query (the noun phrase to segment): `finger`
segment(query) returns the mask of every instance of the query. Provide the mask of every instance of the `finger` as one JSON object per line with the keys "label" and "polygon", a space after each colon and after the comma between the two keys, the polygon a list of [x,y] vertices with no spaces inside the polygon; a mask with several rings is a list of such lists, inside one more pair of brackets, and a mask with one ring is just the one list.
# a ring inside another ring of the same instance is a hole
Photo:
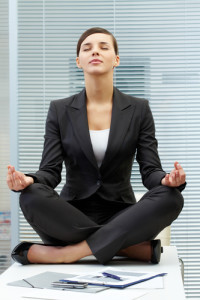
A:
{"label": "finger", "polygon": [[185,173],[180,175],[180,180],[182,184],[185,183],[186,179],[186,174]]}
{"label": "finger", "polygon": [[175,162],[175,169],[178,170],[183,170],[182,166],[177,162]]}
{"label": "finger", "polygon": [[173,178],[175,178],[175,175],[176,169],[173,169],[170,173],[170,177]]}
{"label": "finger", "polygon": [[184,170],[180,164],[177,164],[177,170],[179,171],[180,179],[181,183],[184,183],[186,179],[186,175],[184,171]]}
{"label": "finger", "polygon": [[21,189],[23,189],[27,186],[26,177],[23,173],[20,173],[19,176],[20,181],[21,185]]}
{"label": "finger", "polygon": [[164,179],[164,183],[165,185],[169,185],[170,184],[169,179],[170,175],[168,174],[167,173]]}
{"label": "finger", "polygon": [[176,169],[173,169],[170,173],[170,175],[171,177],[174,173],[175,175]]}
{"label": "finger", "polygon": [[9,168],[12,173],[15,171],[15,167],[14,166],[10,166]]}
{"label": "finger", "polygon": [[12,173],[12,170],[10,165],[8,166],[7,167],[9,175],[10,174]]}
{"label": "finger", "polygon": [[12,177],[14,175],[15,169],[13,166],[11,166],[8,171]]}
{"label": "finger", "polygon": [[176,185],[176,181],[175,172],[171,172],[169,178],[170,183],[173,187],[175,183]]}
{"label": "finger", "polygon": [[10,189],[15,190],[17,189],[17,184],[15,179],[15,175],[14,174],[16,173],[10,173],[7,177],[7,183]]}
{"label": "finger", "polygon": [[14,185],[14,182],[12,170],[9,168],[8,170],[7,181],[8,185],[9,183],[9,188],[11,188],[12,189]]}
{"label": "finger", "polygon": [[7,170],[7,175],[10,176],[12,175],[12,171],[11,167],[13,166],[9,165],[7,166],[8,172]]}
{"label": "finger", "polygon": [[9,165],[8,168],[9,169],[11,170],[13,167],[12,165]]}
{"label": "finger", "polygon": [[179,165],[178,168],[178,170],[181,177],[182,175],[185,176],[185,173],[183,168]]}
{"label": "finger", "polygon": [[179,174],[180,180],[180,184],[184,184],[186,180],[186,175],[184,171],[180,171]]}
{"label": "finger", "polygon": [[180,185],[180,172],[178,171],[175,172],[175,177],[176,185]]}
{"label": "finger", "polygon": [[20,190],[22,187],[21,179],[20,172],[15,171],[13,176],[14,178],[15,185],[15,189]]}
{"label": "finger", "polygon": [[12,166],[10,165],[8,165],[7,167],[8,171]]}
{"label": "finger", "polygon": [[175,171],[175,177],[176,179],[180,179],[180,172],[179,171]]}
{"label": "finger", "polygon": [[7,175],[7,178],[6,182],[7,180],[7,184],[9,188],[9,189],[13,189],[13,185],[12,180],[10,175]]}
{"label": "finger", "polygon": [[175,169],[177,169],[177,165],[180,164],[176,161],[175,160],[174,165]]}

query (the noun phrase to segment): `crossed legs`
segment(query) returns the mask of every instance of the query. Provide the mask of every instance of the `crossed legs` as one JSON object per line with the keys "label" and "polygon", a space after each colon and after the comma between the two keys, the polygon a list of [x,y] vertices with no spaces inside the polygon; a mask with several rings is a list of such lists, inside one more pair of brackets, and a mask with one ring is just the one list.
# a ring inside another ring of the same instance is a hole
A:
{"label": "crossed legs", "polygon": [[52,245],[48,246],[33,245],[28,252],[28,258],[30,262],[41,263],[68,263],[77,261],[82,258],[92,254],[95,255],[98,261],[103,264],[107,263],[116,255],[128,256],[134,258],[139,258],[138,253],[143,255],[148,261],[151,254],[150,244],[148,241],[152,239],[164,228],[172,223],[178,217],[183,205],[183,199],[178,189],[169,188],[164,186],[159,186],[146,193],[139,202],[126,208],[112,216],[105,224],[101,225],[97,224],[79,210],[59,197],[55,191],[47,186],[40,184],[33,184],[23,191],[20,198],[20,204],[23,212],[27,220],[34,229],[40,236],[45,244]]}

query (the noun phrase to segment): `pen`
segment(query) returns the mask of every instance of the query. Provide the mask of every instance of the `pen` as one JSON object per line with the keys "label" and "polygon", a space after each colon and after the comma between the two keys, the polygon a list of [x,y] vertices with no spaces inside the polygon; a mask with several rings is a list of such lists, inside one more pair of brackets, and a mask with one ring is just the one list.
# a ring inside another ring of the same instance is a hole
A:
{"label": "pen", "polygon": [[24,279],[21,279],[28,284],[33,288],[35,287],[28,281],[29,280]]}
{"label": "pen", "polygon": [[71,288],[79,289],[83,289],[87,287],[88,285],[88,284],[84,282],[80,283],[82,282],[77,283],[79,282],[71,282],[59,281],[55,281],[57,282],[52,282],[51,285],[56,288],[66,289],[68,288],[73,289]]}
{"label": "pen", "polygon": [[121,281],[122,280],[119,276],[109,273],[105,272],[101,273],[106,277],[113,278],[113,279]]}

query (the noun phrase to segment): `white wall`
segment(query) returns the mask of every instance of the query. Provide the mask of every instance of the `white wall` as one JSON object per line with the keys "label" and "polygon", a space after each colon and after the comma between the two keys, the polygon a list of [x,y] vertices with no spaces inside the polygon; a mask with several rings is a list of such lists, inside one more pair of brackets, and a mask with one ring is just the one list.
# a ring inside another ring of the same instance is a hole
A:
{"label": "white wall", "polygon": [[9,136],[9,43],[8,20],[8,1],[4,0],[0,0],[0,273],[4,271],[10,264],[10,227],[9,223],[6,223],[5,220],[8,221],[10,216],[6,213],[10,211],[10,193],[7,187],[6,180],[7,166],[9,162],[10,157]]}
{"label": "white wall", "polygon": [[9,46],[8,23],[8,1],[4,0],[0,0],[0,211],[10,210],[9,190],[8,190],[6,182],[7,165],[8,165],[10,157],[9,144]]}

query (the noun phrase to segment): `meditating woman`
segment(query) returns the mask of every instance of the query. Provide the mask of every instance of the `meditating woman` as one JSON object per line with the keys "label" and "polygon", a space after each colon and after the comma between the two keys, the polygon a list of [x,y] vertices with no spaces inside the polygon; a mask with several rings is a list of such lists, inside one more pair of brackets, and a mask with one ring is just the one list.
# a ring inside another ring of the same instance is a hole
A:
{"label": "meditating woman", "polygon": [[[77,67],[83,70],[85,81],[85,88],[79,93],[70,97],[51,102],[47,116],[45,138],[43,153],[39,169],[36,173],[25,174],[15,170],[14,166],[8,165],[7,184],[11,190],[21,192],[20,199],[20,206],[26,219],[41,238],[44,244],[23,242],[16,246],[12,253],[12,258],[22,264],[35,263],[71,263],[93,254],[100,264],[107,264],[114,256],[118,255],[148,262],[158,263],[160,259],[161,245],[159,240],[154,240],[157,234],[177,218],[183,207],[183,199],[181,192],[185,186],[185,172],[179,163],[175,161],[173,170],[168,174],[162,169],[157,150],[153,117],[147,100],[124,94],[113,86],[113,72],[120,62],[116,40],[110,32],[102,28],[91,28],[83,33],[77,44]],[[149,190],[137,204],[130,182],[132,166],[135,156],[139,165],[144,186]],[[54,190],[61,180],[61,173],[63,161],[66,168],[66,182],[60,195]]]}

